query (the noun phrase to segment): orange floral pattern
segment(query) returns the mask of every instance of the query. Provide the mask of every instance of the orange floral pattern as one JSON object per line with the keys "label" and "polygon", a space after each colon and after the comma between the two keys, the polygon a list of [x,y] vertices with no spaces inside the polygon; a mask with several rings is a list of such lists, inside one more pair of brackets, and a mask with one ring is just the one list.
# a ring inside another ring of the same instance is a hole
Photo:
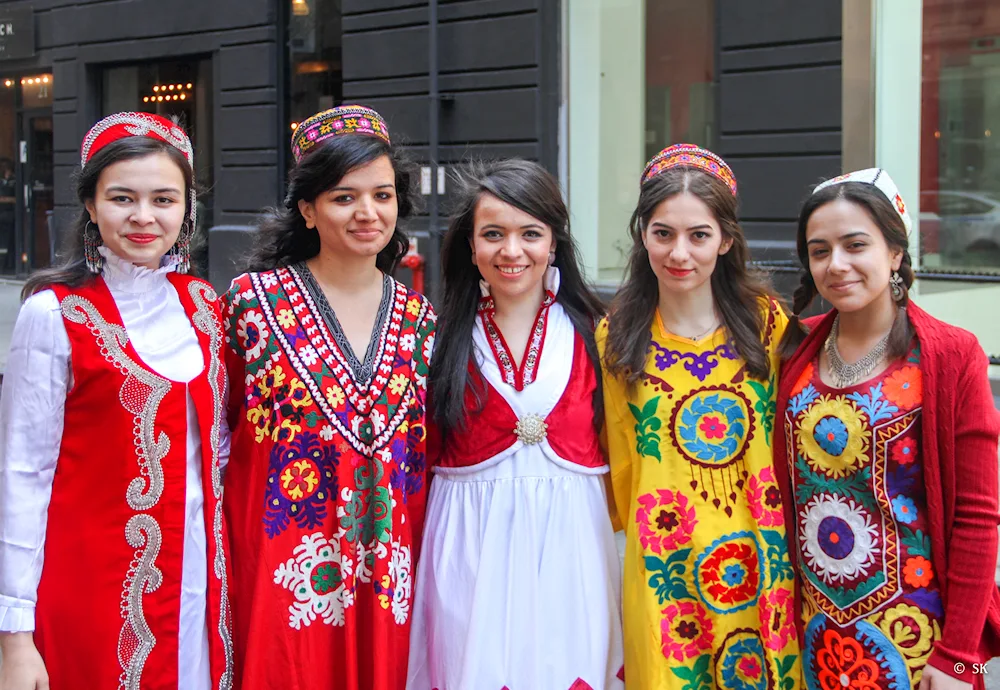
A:
{"label": "orange floral pattern", "polygon": [[919,367],[912,365],[907,365],[898,370],[886,379],[883,387],[883,391],[887,399],[902,410],[909,410],[921,403],[922,397],[922,387]]}
{"label": "orange floral pattern", "polygon": [[903,571],[905,582],[913,587],[925,587],[930,584],[933,578],[933,570],[931,562],[927,559],[921,556],[914,556],[906,560]]}
{"label": "orange floral pattern", "polygon": [[878,681],[880,675],[878,663],[866,657],[863,646],[855,639],[841,636],[837,631],[829,629],[824,632],[822,648],[817,651],[816,658],[819,670],[818,675],[820,687],[827,688],[848,688],[856,690],[879,690]]}

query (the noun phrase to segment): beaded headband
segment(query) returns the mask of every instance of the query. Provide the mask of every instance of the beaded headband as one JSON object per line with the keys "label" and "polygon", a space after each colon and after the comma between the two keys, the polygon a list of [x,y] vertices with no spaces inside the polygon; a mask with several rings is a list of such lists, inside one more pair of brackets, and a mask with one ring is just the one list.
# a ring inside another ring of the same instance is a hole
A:
{"label": "beaded headband", "polygon": [[292,137],[291,148],[296,164],[309,151],[324,140],[337,136],[354,134],[377,137],[390,145],[388,128],[382,116],[374,110],[360,105],[344,105],[315,114],[303,121],[296,129]]}
{"label": "beaded headband", "polygon": [[[81,145],[81,167],[85,167],[91,158],[101,149],[117,140],[138,136],[143,136],[166,142],[181,152],[194,172],[192,144],[188,136],[181,127],[174,122],[157,114],[141,112],[123,112],[110,115],[97,122],[87,133]],[[190,206],[189,218],[192,231],[196,226],[196,193],[193,187],[189,190]]]}
{"label": "beaded headband", "polygon": [[909,234],[912,226],[912,221],[904,201],[900,194],[896,185],[887,172],[880,168],[870,168],[837,176],[820,184],[813,190],[813,194],[828,187],[849,182],[857,182],[874,186],[887,199],[902,219],[907,234]]}
{"label": "beaded headband", "polygon": [[710,151],[691,144],[682,143],[669,146],[664,149],[648,162],[644,170],[641,179],[641,184],[669,169],[680,167],[689,167],[698,169],[718,179],[727,185],[734,197],[738,194],[735,176],[729,166],[718,156]]}

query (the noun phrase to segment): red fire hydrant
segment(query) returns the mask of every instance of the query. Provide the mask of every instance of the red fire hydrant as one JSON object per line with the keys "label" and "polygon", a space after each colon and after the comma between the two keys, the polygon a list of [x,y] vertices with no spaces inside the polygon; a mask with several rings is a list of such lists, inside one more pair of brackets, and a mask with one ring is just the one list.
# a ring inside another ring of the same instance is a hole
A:
{"label": "red fire hydrant", "polygon": [[425,258],[415,250],[414,246],[412,243],[410,249],[407,253],[400,261],[400,266],[407,269],[411,270],[413,278],[412,283],[413,290],[422,294],[424,291],[424,284]]}

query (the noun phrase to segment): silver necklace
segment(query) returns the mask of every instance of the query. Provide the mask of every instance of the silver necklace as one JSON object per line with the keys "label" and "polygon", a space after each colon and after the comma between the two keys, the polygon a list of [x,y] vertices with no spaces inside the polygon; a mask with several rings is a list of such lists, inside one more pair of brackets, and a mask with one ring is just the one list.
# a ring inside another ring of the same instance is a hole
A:
{"label": "silver necklace", "polygon": [[710,328],[703,332],[695,336],[690,337],[679,334],[667,328],[664,322],[664,328],[672,335],[694,341],[698,341],[712,333],[719,328],[719,323],[717,319]]}
{"label": "silver necklace", "polygon": [[891,331],[881,338],[867,354],[857,361],[849,364],[844,361],[839,352],[837,345],[837,338],[839,334],[839,313],[835,318],[831,331],[825,343],[825,349],[827,356],[831,376],[836,388],[844,388],[852,386],[868,377],[885,359],[887,351],[889,338]]}

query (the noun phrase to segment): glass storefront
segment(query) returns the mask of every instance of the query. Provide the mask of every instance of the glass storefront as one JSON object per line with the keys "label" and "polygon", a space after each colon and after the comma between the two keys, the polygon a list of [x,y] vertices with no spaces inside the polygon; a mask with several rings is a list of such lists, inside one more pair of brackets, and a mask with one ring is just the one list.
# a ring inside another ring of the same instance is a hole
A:
{"label": "glass storefront", "polygon": [[923,7],[923,72],[922,76],[920,202],[920,242],[922,269],[933,271],[972,270],[1000,275],[1000,15],[993,0],[966,0],[960,3],[947,0],[925,0]]}
{"label": "glass storefront", "polygon": [[288,117],[290,130],[294,130],[298,123],[315,113],[339,105],[342,100],[342,26],[340,4],[337,0],[290,0],[289,26],[290,78]]}
{"label": "glass storefront", "polygon": [[569,106],[568,121],[569,148],[568,167],[569,196],[574,234],[579,238],[592,274],[602,281],[615,282],[621,277],[630,247],[626,229],[638,195],[638,180],[646,161],[667,145],[683,141],[713,148],[716,142],[715,109],[715,3],[680,0],[595,0],[587,3],[567,2]]}

